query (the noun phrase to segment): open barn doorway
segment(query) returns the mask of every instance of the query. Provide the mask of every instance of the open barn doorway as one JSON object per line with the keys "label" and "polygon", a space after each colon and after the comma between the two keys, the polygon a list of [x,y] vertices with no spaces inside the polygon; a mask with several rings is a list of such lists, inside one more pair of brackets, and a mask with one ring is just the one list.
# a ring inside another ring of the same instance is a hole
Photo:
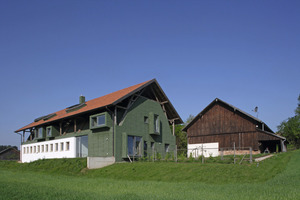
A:
{"label": "open barn doorway", "polygon": [[259,148],[261,153],[267,153],[282,152],[282,150],[280,140],[267,140],[263,141],[260,141],[259,140],[260,144]]}

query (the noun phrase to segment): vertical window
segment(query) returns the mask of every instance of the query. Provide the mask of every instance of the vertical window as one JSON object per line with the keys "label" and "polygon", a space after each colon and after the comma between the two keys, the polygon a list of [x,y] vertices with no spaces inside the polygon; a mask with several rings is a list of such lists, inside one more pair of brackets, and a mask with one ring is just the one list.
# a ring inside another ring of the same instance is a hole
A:
{"label": "vertical window", "polygon": [[41,152],[44,152],[44,145],[42,145],[41,148]]}
{"label": "vertical window", "polygon": [[32,153],[32,147],[30,147],[30,153]]}
{"label": "vertical window", "polygon": [[149,120],[147,116],[144,116],[144,123],[147,124],[149,123]]}
{"label": "vertical window", "polygon": [[40,146],[38,146],[37,151],[38,154],[40,151]]}
{"label": "vertical window", "polygon": [[29,147],[27,147],[27,153],[31,153],[29,151]]}
{"label": "vertical window", "polygon": [[88,155],[88,137],[86,134],[85,136],[81,136],[76,138],[76,153],[77,157],[87,157]]}
{"label": "vertical window", "polygon": [[169,144],[165,144],[165,152],[169,152]]}
{"label": "vertical window", "polygon": [[48,152],[48,144],[46,144],[45,147],[45,151]]}
{"label": "vertical window", "polygon": [[105,125],[105,115],[101,115],[97,117],[97,126],[100,126]]}
{"label": "vertical window", "polygon": [[38,129],[38,138],[43,138],[43,128],[42,127]]}
{"label": "vertical window", "polygon": [[47,137],[51,137],[52,135],[52,131],[51,127],[49,127],[46,129]]}
{"label": "vertical window", "polygon": [[159,128],[160,130],[160,127],[159,124],[160,126],[159,122],[160,124],[159,120],[159,116],[158,115],[154,115],[154,129],[156,133],[159,133],[160,132]]}
{"label": "vertical window", "polygon": [[63,151],[64,151],[64,143],[62,141],[60,144],[60,150]]}
{"label": "vertical window", "polygon": [[141,156],[142,153],[141,148],[141,143],[142,137],[134,136],[128,136],[128,155],[131,156]]}
{"label": "vertical window", "polygon": [[50,152],[53,152],[53,144],[50,144]]}
{"label": "vertical window", "polygon": [[34,146],[34,153],[36,153],[36,146]]}
{"label": "vertical window", "polygon": [[153,142],[151,142],[151,148],[154,153],[155,143]]}
{"label": "vertical window", "polygon": [[23,151],[23,153],[26,154],[26,148],[24,146]]}
{"label": "vertical window", "polygon": [[55,143],[55,151],[58,151],[58,143]]}
{"label": "vertical window", "polygon": [[66,151],[70,150],[70,142],[66,142]]}

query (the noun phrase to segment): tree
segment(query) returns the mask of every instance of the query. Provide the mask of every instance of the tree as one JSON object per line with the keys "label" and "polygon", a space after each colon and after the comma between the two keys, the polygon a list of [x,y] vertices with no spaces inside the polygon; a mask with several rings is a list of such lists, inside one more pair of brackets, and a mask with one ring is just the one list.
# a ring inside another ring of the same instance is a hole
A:
{"label": "tree", "polygon": [[177,148],[179,150],[178,153],[186,155],[187,145],[187,136],[186,132],[183,132],[182,129],[190,122],[194,119],[194,117],[193,115],[189,115],[189,116],[185,122],[184,124],[175,125],[175,132]]}
{"label": "tree", "polygon": [[196,117],[190,114],[185,123],[185,126],[191,122],[191,121]]}
{"label": "tree", "polygon": [[298,106],[295,111],[295,116],[293,117],[291,117],[281,123],[277,128],[278,128],[278,132],[283,136],[286,137],[287,141],[291,144],[295,146],[296,148],[300,148],[300,96],[299,94],[298,101]]}

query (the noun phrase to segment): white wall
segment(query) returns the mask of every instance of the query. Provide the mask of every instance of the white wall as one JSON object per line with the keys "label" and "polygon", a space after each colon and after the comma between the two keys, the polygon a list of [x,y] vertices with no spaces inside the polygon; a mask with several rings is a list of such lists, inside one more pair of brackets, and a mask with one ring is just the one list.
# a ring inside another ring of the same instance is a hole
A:
{"label": "white wall", "polygon": [[203,153],[204,157],[211,157],[209,156],[215,157],[219,155],[219,143],[217,142],[215,143],[207,143],[189,144],[187,145],[188,151],[187,155],[189,158],[192,153],[192,157],[194,157],[196,158],[202,155],[202,144],[203,146]]}
{"label": "white wall", "polygon": [[[76,137],[71,137],[69,138],[59,139],[41,142],[34,143],[30,144],[21,145],[21,153],[22,151],[21,160],[23,162],[31,162],[40,159],[61,158],[75,158],[76,156]],[[56,148],[56,143],[58,146],[58,151]],[[52,151],[51,149],[51,144],[53,147]],[[62,150],[61,145],[63,145],[63,149]],[[47,148],[48,145],[48,150]]]}

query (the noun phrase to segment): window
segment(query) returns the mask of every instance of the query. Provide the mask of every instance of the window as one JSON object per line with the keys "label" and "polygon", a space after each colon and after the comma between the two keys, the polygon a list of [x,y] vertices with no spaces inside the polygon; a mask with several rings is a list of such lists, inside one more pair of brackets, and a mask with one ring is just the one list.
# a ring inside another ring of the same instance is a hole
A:
{"label": "window", "polygon": [[81,136],[76,138],[76,153],[77,157],[87,157],[88,155],[88,137],[86,134],[85,136]]}
{"label": "window", "polygon": [[41,148],[41,152],[44,152],[44,145],[42,145]]}
{"label": "window", "polygon": [[52,135],[52,131],[51,127],[47,127],[46,131],[47,137],[51,137]]}
{"label": "window", "polygon": [[36,146],[34,146],[34,153],[36,153]]}
{"label": "window", "polygon": [[38,129],[38,138],[43,138],[43,128],[42,127]]}
{"label": "window", "polygon": [[165,144],[165,152],[169,152],[169,147],[170,145],[169,144]]}
{"label": "window", "polygon": [[106,112],[104,113],[99,114],[91,116],[90,117],[90,127],[91,129],[96,128],[103,127],[107,126],[107,122],[106,121],[107,117],[106,116]]}
{"label": "window", "polygon": [[26,154],[26,148],[24,146],[23,151],[23,153]]}
{"label": "window", "polygon": [[58,143],[55,143],[55,151],[58,151]]}
{"label": "window", "polygon": [[37,153],[41,152],[40,151],[40,146],[38,146],[37,149]]}
{"label": "window", "polygon": [[64,143],[62,141],[60,144],[60,150],[63,151],[64,149]]}
{"label": "window", "polygon": [[48,144],[46,144],[45,147],[45,152],[48,152]]}
{"label": "window", "polygon": [[145,116],[144,119],[144,123],[147,124],[149,123],[149,120],[147,116]]}
{"label": "window", "polygon": [[134,136],[128,136],[128,155],[131,156],[140,156],[142,155],[141,146],[142,137]]}
{"label": "window", "polygon": [[70,150],[70,142],[66,142],[66,151]]}
{"label": "window", "polygon": [[27,147],[27,153],[31,153],[29,151],[29,147]]}
{"label": "window", "polygon": [[53,152],[53,144],[50,144],[50,152]]}
{"label": "window", "polygon": [[92,118],[92,126],[95,127],[101,126],[105,125],[105,115],[99,115],[101,116],[97,116]]}
{"label": "window", "polygon": [[30,153],[32,153],[32,147],[30,147]]}
{"label": "window", "polygon": [[155,143],[153,142],[151,142],[151,148],[154,153]]}
{"label": "window", "polygon": [[154,129],[156,133],[159,133],[160,131],[160,125],[159,116],[158,115],[154,115]]}

